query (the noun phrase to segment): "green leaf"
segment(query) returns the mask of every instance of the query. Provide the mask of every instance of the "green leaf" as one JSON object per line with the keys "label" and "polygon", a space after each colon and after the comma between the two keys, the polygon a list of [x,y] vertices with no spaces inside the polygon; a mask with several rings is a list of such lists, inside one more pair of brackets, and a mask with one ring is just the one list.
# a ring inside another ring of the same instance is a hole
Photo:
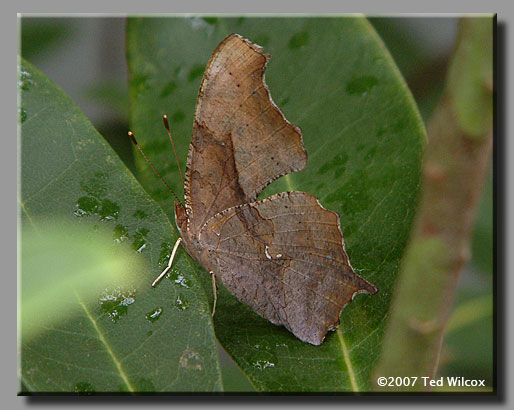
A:
{"label": "green leaf", "polygon": [[[192,18],[137,18],[129,20],[127,31],[128,56],[130,73],[131,126],[155,165],[178,193],[182,193],[182,184],[160,116],[166,113],[169,117],[181,166],[184,171],[191,133],[194,110],[203,70],[216,45],[230,33],[236,32],[261,45],[272,55],[266,73],[266,80],[274,100],[290,121],[301,127],[309,161],[304,171],[281,178],[268,187],[261,198],[280,191],[301,190],[316,195],[324,206],[340,214],[347,250],[354,269],[379,288],[378,296],[360,295],[342,312],[340,329],[328,336],[320,348],[302,343],[282,327],[274,326],[240,303],[220,285],[215,320],[215,331],[220,343],[260,391],[365,391],[370,389],[370,372],[378,357],[391,294],[416,205],[422,151],[425,141],[425,131],[410,93],[386,49],[367,21],[361,18],[219,18],[215,21]],[[140,176],[146,189],[172,214],[170,196],[145,163],[139,158]],[[211,286],[206,273],[203,277],[206,291]]]}
{"label": "green leaf", "polygon": [[[78,108],[57,86],[30,64],[24,61],[20,64],[18,85],[21,96],[20,116],[21,128],[21,179],[20,202],[22,225],[42,234],[39,246],[32,244],[30,253],[22,258],[22,273],[33,264],[24,258],[45,250],[45,221],[52,217],[71,229],[61,229],[61,241],[74,240],[73,229],[86,229],[93,241],[98,231],[108,231],[112,244],[127,248],[143,266],[137,273],[137,284],[133,285],[128,271],[116,284],[87,299],[84,288],[65,299],[72,314],[50,325],[41,322],[38,337],[20,340],[20,380],[28,391],[45,392],[74,391],[86,393],[112,391],[216,391],[221,389],[221,379],[209,305],[194,269],[183,252],[179,253],[173,273],[158,289],[151,288],[152,280],[163,270],[177,234],[162,210],[148,195]],[[74,269],[55,262],[55,268],[67,269],[55,275],[60,277],[81,275],[81,265]],[[55,257],[66,259],[74,256],[66,245],[51,251]],[[52,275],[41,292],[60,286]],[[89,285],[82,281],[81,287],[98,286],[92,271]],[[84,255],[90,255],[93,249],[84,249]],[[21,305],[23,311],[25,301],[22,296]],[[22,283],[29,278],[22,275]]]}
{"label": "green leaf", "polygon": [[105,227],[93,227],[76,224],[65,224],[57,219],[39,222],[37,229],[33,226],[26,227],[22,230],[21,257],[23,264],[21,288],[21,328],[24,342],[42,334],[46,328],[54,327],[64,320],[72,319],[80,309],[80,304],[72,303],[78,294],[81,299],[94,302],[103,289],[115,286],[120,283],[137,286],[140,272],[148,269],[127,244],[120,245],[113,240],[111,231]]}

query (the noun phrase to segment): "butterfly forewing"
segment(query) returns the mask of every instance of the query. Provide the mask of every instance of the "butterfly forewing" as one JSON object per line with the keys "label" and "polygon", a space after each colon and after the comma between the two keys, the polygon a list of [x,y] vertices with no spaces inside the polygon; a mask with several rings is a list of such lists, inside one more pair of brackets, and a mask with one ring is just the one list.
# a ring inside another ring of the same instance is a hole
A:
{"label": "butterfly forewing", "polygon": [[287,121],[271,99],[268,89],[264,82],[263,75],[268,56],[261,54],[260,47],[237,35],[231,35],[220,44],[213,54],[207,66],[200,89],[195,116],[192,141],[188,159],[185,186],[185,197],[191,231],[197,233],[205,221],[222,210],[244,203],[254,201],[265,186],[282,175],[303,169],[308,157],[303,147],[300,129]]}

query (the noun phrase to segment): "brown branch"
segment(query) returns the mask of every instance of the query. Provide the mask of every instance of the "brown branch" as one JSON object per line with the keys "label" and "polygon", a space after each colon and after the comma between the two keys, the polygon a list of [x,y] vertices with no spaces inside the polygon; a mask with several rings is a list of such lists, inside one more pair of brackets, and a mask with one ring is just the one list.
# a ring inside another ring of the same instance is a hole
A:
{"label": "brown branch", "polygon": [[422,194],[413,230],[402,264],[400,275],[393,300],[380,360],[374,372],[373,382],[378,390],[429,390],[431,386],[424,386],[423,380],[419,379],[414,387],[381,387],[376,385],[377,376],[402,376],[435,377],[437,369],[445,325],[452,307],[459,277],[464,265],[470,258],[470,239],[477,206],[492,148],[492,50],[493,18],[461,18],[457,46],[448,72],[445,93],[428,126],[429,141],[425,155],[423,169]]}

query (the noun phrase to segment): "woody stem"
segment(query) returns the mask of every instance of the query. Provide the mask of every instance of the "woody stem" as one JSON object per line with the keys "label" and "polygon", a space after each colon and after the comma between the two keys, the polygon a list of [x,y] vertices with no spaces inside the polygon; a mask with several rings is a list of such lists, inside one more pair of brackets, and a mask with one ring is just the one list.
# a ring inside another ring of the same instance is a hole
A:
{"label": "woody stem", "polygon": [[[422,188],[420,204],[408,246],[402,264],[386,329],[380,360],[374,372],[374,382],[380,376],[424,376],[435,377],[437,370],[445,326],[452,308],[459,277],[463,267],[470,258],[470,239],[477,206],[492,148],[492,50],[493,18],[464,18],[460,21],[458,43],[449,68],[444,94],[428,126],[429,141],[424,158]],[[421,382],[410,389],[426,389]]]}

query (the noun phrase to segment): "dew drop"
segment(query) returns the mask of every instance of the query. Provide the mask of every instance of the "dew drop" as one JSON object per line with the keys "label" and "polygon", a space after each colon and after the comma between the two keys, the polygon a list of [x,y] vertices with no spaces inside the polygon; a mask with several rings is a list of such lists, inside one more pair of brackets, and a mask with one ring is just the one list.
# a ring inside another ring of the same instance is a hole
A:
{"label": "dew drop", "polygon": [[182,296],[184,295],[179,295],[176,300],[174,304],[175,307],[180,311],[185,311],[189,306],[189,302]]}
{"label": "dew drop", "polygon": [[258,360],[252,364],[256,369],[263,370],[267,368],[272,368],[276,365],[275,364],[266,360]]}
{"label": "dew drop", "polygon": [[162,314],[163,310],[163,308],[159,307],[150,312],[146,314],[145,318],[151,322],[153,323],[154,322],[158,320]]}
{"label": "dew drop", "polygon": [[34,83],[35,82],[31,79],[32,75],[28,72],[24,71],[20,71],[19,76],[18,87],[22,90],[26,91],[30,89],[30,88]]}
{"label": "dew drop", "polygon": [[182,273],[176,272],[174,271],[170,276],[170,278],[174,283],[178,285],[186,288],[190,288],[191,286],[191,281],[186,278]]}
{"label": "dew drop", "polygon": [[161,270],[162,270],[168,265],[170,256],[171,256],[172,248],[168,243],[163,242],[159,245],[161,246],[161,250],[158,261],[158,264]]}
{"label": "dew drop", "polygon": [[101,207],[99,211],[100,216],[102,221],[109,221],[117,219],[119,215],[119,209],[120,211],[119,205],[114,202],[113,202],[108,199],[104,199],[101,203]]}
{"label": "dew drop", "polygon": [[114,229],[113,238],[114,236],[114,242],[116,243],[120,243],[129,239],[127,227],[120,225],[116,225]]}
{"label": "dew drop", "polygon": [[146,248],[146,237],[149,232],[149,230],[145,228],[140,228],[135,232],[133,240],[132,247],[135,250],[140,253]]}
{"label": "dew drop", "polygon": [[112,291],[104,290],[104,293],[100,296],[99,301],[101,309],[106,316],[115,324],[121,317],[127,313],[128,307],[135,302],[136,293],[136,289],[128,290],[122,290],[119,286]]}
{"label": "dew drop", "polygon": [[257,352],[251,357],[250,362],[253,367],[261,371],[267,369],[273,368],[276,366],[277,360],[276,356],[270,351],[270,347],[260,346]]}
{"label": "dew drop", "polygon": [[99,205],[98,200],[93,197],[85,196],[78,199],[76,204],[76,208],[72,215],[79,217],[88,216],[97,213]]}
{"label": "dew drop", "polygon": [[27,117],[27,114],[25,109],[21,107],[19,108],[18,109],[18,116],[20,123],[24,123]]}

